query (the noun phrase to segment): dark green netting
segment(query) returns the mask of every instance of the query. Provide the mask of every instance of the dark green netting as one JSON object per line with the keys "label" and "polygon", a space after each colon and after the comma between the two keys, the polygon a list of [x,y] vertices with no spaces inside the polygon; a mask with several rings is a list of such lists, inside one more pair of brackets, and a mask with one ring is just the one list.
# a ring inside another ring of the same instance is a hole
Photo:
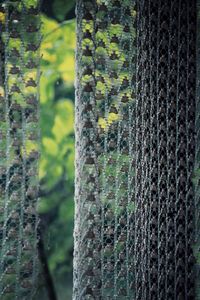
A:
{"label": "dark green netting", "polygon": [[200,279],[199,281],[200,275],[200,29],[200,1],[198,0],[197,3],[197,37],[196,60],[197,64],[196,75],[196,91],[195,120],[195,146],[196,144],[195,153],[195,167],[194,174],[195,196],[195,240],[194,251],[196,259],[196,266],[195,271],[196,271],[195,275],[196,275],[195,281],[196,285],[195,284],[196,290],[196,299],[199,300],[200,298]]}
{"label": "dark green netting", "polygon": [[134,127],[135,87],[136,25],[136,14],[134,1],[77,1],[77,50],[76,115],[76,178],[75,187],[76,191],[75,234],[74,287],[74,299],[122,299],[133,298],[133,288],[134,276],[133,271],[134,224],[133,220],[134,214]]}
{"label": "dark green netting", "polygon": [[[143,0],[139,1],[125,0],[77,0],[77,39],[76,122],[76,154],[75,209],[74,292],[74,300],[96,299],[141,300],[200,299],[199,279],[199,252],[200,247],[199,232],[199,174],[200,170],[199,143],[199,48],[199,21],[197,1],[177,0]],[[39,3],[35,1],[6,1],[0,3],[0,156],[0,235],[1,239],[0,256],[0,299],[33,299],[36,287],[38,273],[37,236],[38,219],[36,209],[38,194],[38,103],[40,30]]]}
{"label": "dark green netting", "polygon": [[199,71],[197,53],[197,2],[184,0],[158,1],[149,0],[135,1],[78,0],[77,5],[77,56],[76,109],[76,167],[75,196],[76,203],[74,236],[75,240],[74,263],[74,299],[147,299],[164,300],[175,299],[198,299],[200,292],[198,287],[199,267],[199,161]]}
{"label": "dark green netting", "polygon": [[32,299],[35,292],[38,271],[37,248],[37,231],[38,219],[36,211],[38,188],[38,159],[39,155],[38,142],[38,90],[40,73],[39,66],[40,28],[39,5],[38,1],[33,1],[31,6],[29,1],[1,1],[0,8],[0,121],[0,238],[0,299],[4,300],[23,299]]}
{"label": "dark green netting", "polygon": [[193,248],[194,244],[194,220],[195,208],[193,178],[195,155],[195,104],[196,82],[196,1],[144,1],[138,2],[138,16],[137,71],[136,124],[136,153],[135,200],[136,204],[135,215],[136,224],[135,229],[136,238],[135,245],[135,256],[136,262],[135,266],[136,280],[135,285],[136,299],[194,299],[194,285],[195,281],[194,266],[195,260]]}

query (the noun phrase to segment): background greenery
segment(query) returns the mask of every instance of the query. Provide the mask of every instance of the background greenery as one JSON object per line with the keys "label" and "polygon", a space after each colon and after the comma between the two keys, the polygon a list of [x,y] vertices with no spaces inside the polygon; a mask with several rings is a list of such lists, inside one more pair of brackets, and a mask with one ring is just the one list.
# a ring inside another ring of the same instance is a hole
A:
{"label": "background greenery", "polygon": [[[42,9],[42,28],[43,36],[41,48],[42,55],[41,68],[42,75],[40,84],[41,106],[41,156],[40,167],[41,197],[39,205],[39,210],[41,218],[41,223],[46,252],[48,259],[49,267],[54,281],[58,299],[72,299],[72,266],[73,244],[73,224],[74,204],[73,200],[74,188],[74,80],[74,60],[75,38],[74,1],[57,0],[53,1],[44,1]],[[40,295],[41,299],[45,299],[45,289],[43,288]]]}

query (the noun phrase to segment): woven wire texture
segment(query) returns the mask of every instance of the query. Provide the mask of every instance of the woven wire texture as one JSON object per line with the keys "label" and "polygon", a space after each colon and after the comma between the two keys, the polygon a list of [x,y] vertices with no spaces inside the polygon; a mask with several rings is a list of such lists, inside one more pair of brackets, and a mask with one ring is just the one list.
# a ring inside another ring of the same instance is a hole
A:
{"label": "woven wire texture", "polygon": [[194,299],[194,228],[194,214],[195,210],[193,178],[195,155],[195,101],[196,79],[196,1],[140,1],[138,5],[138,49],[137,72],[136,131],[136,165],[135,198],[136,204],[135,217],[136,221],[135,228],[136,237],[135,246],[136,299]]}
{"label": "woven wire texture", "polygon": [[30,1],[8,1],[6,0],[1,2],[0,7],[0,120],[1,124],[0,129],[0,238],[0,299],[4,300],[23,299],[33,299],[35,291],[38,270],[37,251],[37,235],[38,217],[36,211],[38,192],[38,159],[39,155],[38,140],[38,97],[39,79],[40,75],[39,66],[40,26],[39,5],[38,1],[34,1],[35,4],[29,5]]}
{"label": "woven wire texture", "polygon": [[134,127],[135,87],[135,74],[136,36],[135,24],[136,20],[135,1],[77,1],[77,59],[76,124],[76,171],[75,194],[76,201],[75,224],[74,299],[133,299],[133,287],[134,277],[133,272],[134,222],[133,218],[134,214],[134,141],[133,137]]}
{"label": "woven wire texture", "polygon": [[196,270],[195,276],[196,274],[195,286],[196,290],[195,299],[199,300],[200,298],[200,280],[199,282],[200,274],[200,29],[200,1],[198,0],[197,1],[197,34],[196,63],[197,61],[196,68],[197,66],[196,73],[197,71],[196,80],[196,106],[195,113],[196,111],[195,126],[195,135],[196,133],[195,139],[195,143],[196,147],[195,152],[195,170],[194,174],[195,196],[195,242],[194,251],[196,259]]}
{"label": "woven wire texture", "polygon": [[74,277],[74,300],[90,299],[165,300],[199,299],[200,291],[198,282],[199,266],[199,165],[200,161],[199,152],[199,69],[198,60],[199,50],[197,30],[197,4],[195,0],[181,0],[159,1],[148,0],[134,1],[78,0],[77,4],[76,105],[76,178],[75,182]]}

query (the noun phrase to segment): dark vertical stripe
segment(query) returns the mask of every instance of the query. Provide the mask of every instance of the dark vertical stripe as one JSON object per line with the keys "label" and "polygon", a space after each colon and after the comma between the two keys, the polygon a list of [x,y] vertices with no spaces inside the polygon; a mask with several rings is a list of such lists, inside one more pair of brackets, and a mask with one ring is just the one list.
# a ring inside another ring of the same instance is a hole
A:
{"label": "dark vertical stripe", "polygon": [[195,80],[196,73],[195,68],[196,60],[195,56],[196,46],[195,36],[196,32],[196,16],[195,1],[166,1],[155,1],[138,1],[137,76],[136,138],[136,202],[136,210],[135,214],[136,224],[135,231],[136,241],[135,246],[136,268],[136,299],[194,299],[194,280],[193,276],[194,264],[193,245],[194,223],[194,193],[192,183],[192,174],[194,163]]}

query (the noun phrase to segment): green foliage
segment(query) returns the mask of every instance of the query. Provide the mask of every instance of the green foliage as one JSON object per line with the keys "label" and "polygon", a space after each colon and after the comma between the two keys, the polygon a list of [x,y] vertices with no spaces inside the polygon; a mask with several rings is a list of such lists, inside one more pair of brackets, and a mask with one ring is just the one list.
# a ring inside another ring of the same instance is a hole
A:
{"label": "green foliage", "polygon": [[75,4],[75,0],[67,0],[69,1],[63,0],[55,0],[53,4],[53,10],[55,14],[58,19],[58,20],[63,21],[67,13],[73,8]]}
{"label": "green foliage", "polygon": [[70,278],[72,273],[73,228],[73,217],[74,213],[73,196],[74,174],[74,68],[75,28],[75,21],[73,20],[61,24],[42,15],[43,28],[42,26],[43,36],[41,47],[42,56],[41,67],[42,74],[40,88],[41,106],[41,156],[39,173],[40,177],[42,195],[39,206],[39,210],[41,217],[41,221],[44,225],[44,235],[45,243],[50,269],[54,279],[59,282],[66,282],[66,278]]}

